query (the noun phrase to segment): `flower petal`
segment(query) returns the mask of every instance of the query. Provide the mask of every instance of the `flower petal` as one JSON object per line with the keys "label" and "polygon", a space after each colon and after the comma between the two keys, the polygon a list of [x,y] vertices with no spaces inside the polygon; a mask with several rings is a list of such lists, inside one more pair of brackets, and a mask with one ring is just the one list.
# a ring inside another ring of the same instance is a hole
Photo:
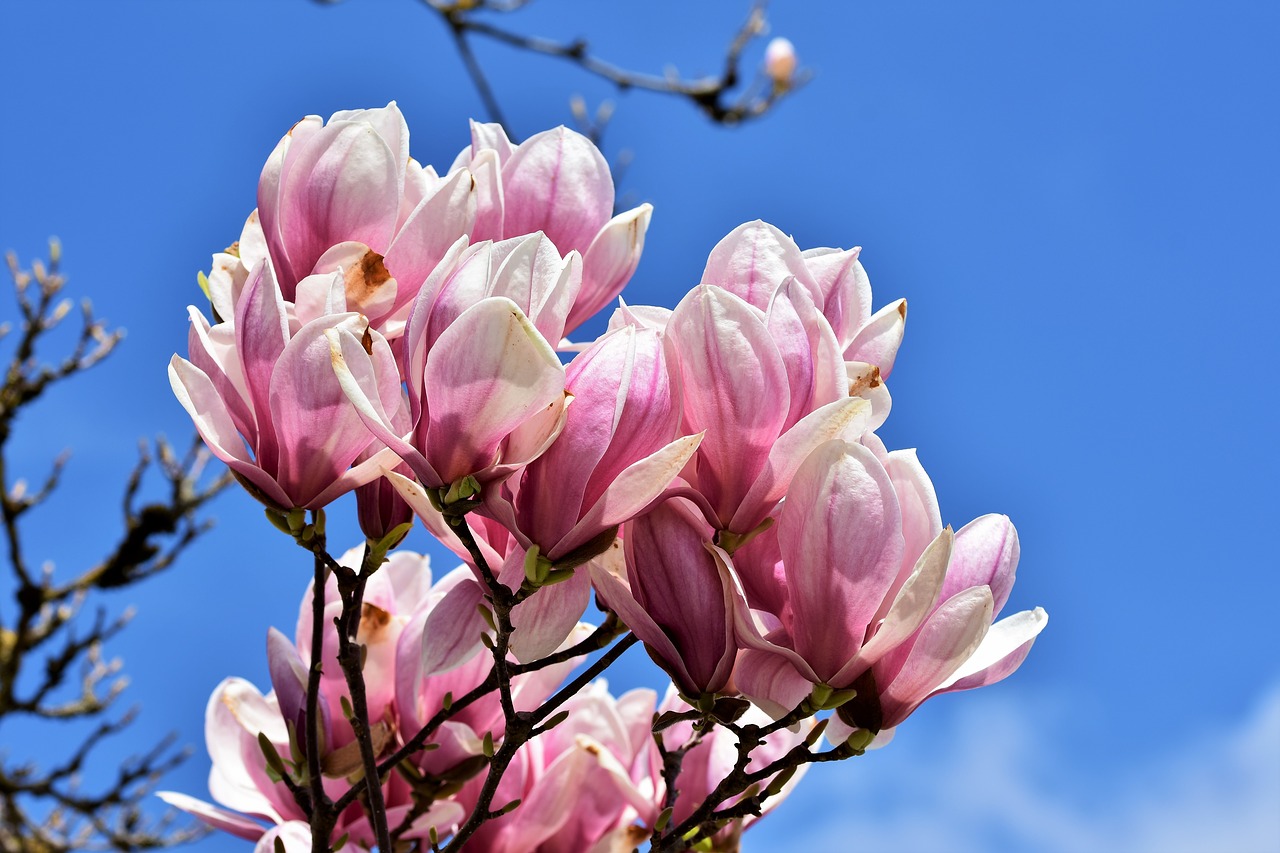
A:
{"label": "flower petal", "polygon": [[831,324],[843,351],[852,342],[858,330],[865,325],[871,316],[872,294],[869,280],[859,260],[861,248],[856,247],[850,250],[824,249],[807,250],[803,253],[806,266],[816,283],[823,300],[820,304],[823,313]]}
{"label": "flower petal", "polygon": [[899,300],[886,306],[874,314],[845,350],[845,360],[867,362],[878,367],[882,378],[887,379],[891,372],[904,335],[907,312],[906,300]]}
{"label": "flower petal", "polygon": [[973,655],[990,627],[993,608],[990,589],[983,586],[964,590],[943,603],[924,624],[900,669],[888,684],[881,687],[881,704],[885,728],[897,725],[965,663]]}
{"label": "flower petal", "polygon": [[982,585],[990,586],[993,597],[995,612],[999,613],[1011,592],[1020,555],[1020,547],[1016,530],[1007,515],[989,514],[971,521],[957,532],[955,551],[942,593],[944,599],[965,588]]}
{"label": "flower petal", "polygon": [[789,489],[778,525],[778,540],[785,568],[792,619],[789,629],[795,648],[825,683],[839,687],[831,681],[860,649],[868,629],[900,567],[903,548],[900,509],[888,475],[873,454],[861,445],[832,440],[816,449],[798,469]]}
{"label": "flower petal", "polygon": [[936,692],[946,692],[971,689],[996,683],[1017,670],[1039,633],[1047,626],[1048,616],[1043,609],[1038,607],[1032,610],[1019,612],[995,623],[969,659],[948,679],[940,685]]}
{"label": "flower petal", "polygon": [[221,830],[243,839],[255,841],[267,830],[264,826],[239,814],[218,808],[208,803],[178,792],[158,791],[155,795],[167,804],[188,813],[215,829]]}
{"label": "flower petal", "polygon": [[647,203],[614,216],[594,238],[584,256],[583,285],[565,323],[565,333],[571,332],[617,297],[634,273],[643,250],[645,237],[652,213],[652,205]]}
{"label": "flower petal", "polygon": [[772,447],[783,430],[789,408],[790,393],[785,365],[763,320],[763,314],[738,297],[718,287],[702,285],[690,292],[674,311],[666,332],[677,353],[681,382],[688,391],[684,396],[686,430],[707,433],[698,453],[698,487],[718,513],[720,523],[727,525],[768,459]]}
{"label": "flower petal", "polygon": [[459,239],[472,231],[476,216],[476,183],[470,171],[460,170],[445,178],[432,194],[423,200],[406,221],[386,252],[386,268],[401,286],[395,304],[396,309],[410,303],[430,274]]}
{"label": "flower petal", "polygon": [[788,276],[794,276],[813,292],[816,287],[806,267],[803,256],[793,240],[775,227],[760,220],[741,225],[721,240],[711,252],[700,282],[720,286],[761,310],[768,306],[775,290]]}
{"label": "flower petal", "polygon": [[607,163],[596,147],[584,136],[562,126],[534,135],[521,144],[504,164],[502,175],[505,207],[504,232],[510,235],[544,232],[564,254],[572,249],[585,250],[612,214],[614,190]]}
{"label": "flower petal", "polygon": [[180,403],[191,417],[198,432],[213,454],[280,508],[292,508],[291,499],[271,475],[262,470],[249,456],[227,409],[209,377],[185,359],[175,355],[171,359],[168,373],[172,390]]}
{"label": "flower petal", "polygon": [[441,336],[426,358],[426,385],[431,394],[427,416],[430,420],[426,457],[445,485],[498,463],[498,446],[503,439],[547,408],[563,402],[564,368],[551,348],[516,305],[506,298],[489,298],[468,309]]}
{"label": "flower petal", "polygon": [[856,440],[864,431],[871,406],[860,398],[847,398],[829,404],[809,414],[778,438],[769,449],[765,465],[744,496],[726,529],[736,533],[747,533],[755,529],[774,509],[786,492],[798,468],[816,448],[833,439]]}

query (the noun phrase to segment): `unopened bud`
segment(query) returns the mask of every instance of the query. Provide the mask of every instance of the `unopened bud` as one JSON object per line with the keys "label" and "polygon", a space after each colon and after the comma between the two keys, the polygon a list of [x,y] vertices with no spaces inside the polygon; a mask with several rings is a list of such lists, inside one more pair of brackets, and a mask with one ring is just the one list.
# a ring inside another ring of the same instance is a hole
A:
{"label": "unopened bud", "polygon": [[777,87],[785,87],[790,84],[797,68],[797,60],[793,44],[786,38],[778,37],[771,40],[767,46],[765,53],[765,69],[767,74]]}
{"label": "unopened bud", "polygon": [[860,754],[869,746],[876,736],[876,732],[870,731],[866,729],[859,729],[851,734],[846,741],[846,745],[856,753]]}

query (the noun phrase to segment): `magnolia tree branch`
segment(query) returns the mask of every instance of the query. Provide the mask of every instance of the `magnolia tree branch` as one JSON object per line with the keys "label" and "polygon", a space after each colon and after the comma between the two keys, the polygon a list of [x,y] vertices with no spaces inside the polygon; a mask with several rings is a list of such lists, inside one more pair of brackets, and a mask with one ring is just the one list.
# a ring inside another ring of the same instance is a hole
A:
{"label": "magnolia tree branch", "polygon": [[[743,69],[743,53],[748,45],[768,32],[764,0],[756,1],[726,47],[719,74],[685,77],[672,68],[662,75],[631,70],[604,59],[592,51],[588,40],[580,37],[562,41],[523,34],[507,27],[504,19],[530,5],[531,0],[420,0],[423,6],[439,15],[450,31],[451,37],[491,120],[512,131],[497,96],[471,46],[471,37],[481,37],[520,50],[569,62],[591,76],[607,81],[620,93],[635,89],[673,96],[689,102],[714,123],[730,126],[763,116],[782,99],[804,85],[811,76],[808,71],[792,72],[782,78],[759,71],[750,75]],[[573,112],[584,133],[599,145],[613,106],[605,105],[592,118],[580,98],[573,99]],[[324,5],[334,5],[342,0],[315,0]]]}
{"label": "magnolia tree branch", "polygon": [[[416,817],[425,814],[436,796],[452,794],[461,783],[488,769],[473,810],[443,846],[433,841],[431,849],[445,853],[458,852],[484,823],[518,808],[519,800],[493,808],[493,798],[513,758],[524,745],[564,719],[555,712],[608,669],[637,639],[611,614],[584,640],[524,665],[509,660],[510,641],[514,631],[510,615],[515,606],[538,591],[527,582],[515,591],[497,581],[465,519],[465,512],[450,516],[450,523],[470,553],[485,584],[494,627],[492,636],[484,636],[495,662],[486,679],[467,694],[446,700],[445,706],[399,748],[384,756],[389,741],[377,742],[365,698],[363,667],[365,649],[357,640],[365,585],[384,560],[386,549],[367,544],[359,571],[340,564],[326,549],[324,512],[313,512],[310,523],[304,523],[299,509],[288,513],[268,509],[276,527],[290,532],[301,547],[313,554],[315,566],[312,605],[311,661],[306,696],[306,773],[296,760],[292,770],[267,742],[262,743],[269,771],[280,777],[311,822],[314,853],[329,851],[331,834],[339,816],[353,803],[361,801],[380,848],[390,850]],[[324,773],[319,756],[319,698],[322,667],[325,588],[330,571],[335,573],[343,610],[334,621],[339,641],[338,658],[351,696],[348,718],[361,753],[361,777],[336,799],[329,798],[320,782]],[[487,732],[483,753],[440,776],[428,778],[415,767],[413,757],[433,747],[428,741],[443,725],[475,702],[496,691],[501,698],[504,726],[500,744]],[[533,711],[516,711],[512,690],[513,677],[571,661],[607,648],[605,652]],[[381,787],[396,771],[425,796],[396,827],[389,827]]]}
{"label": "magnolia tree branch", "polygon": [[[804,743],[793,748],[785,756],[754,771],[747,770],[754,751],[764,744],[764,736],[799,723],[812,716],[814,710],[806,701],[789,714],[766,726],[730,726],[738,736],[736,761],[732,769],[684,821],[655,834],[651,847],[653,853],[670,853],[690,849],[704,838],[709,838],[732,820],[749,815],[760,816],[764,800],[779,793],[782,786],[799,767],[817,761],[838,760],[862,753],[844,744],[826,753],[814,753],[811,748],[821,734],[823,726],[816,726],[809,734]],[[675,757],[676,772],[672,773],[668,783],[678,775],[679,762],[691,744],[685,744]],[[727,809],[718,809],[726,801],[747,794]],[[771,778],[776,780],[763,790],[757,787],[760,783]],[[673,807],[676,799],[668,790],[668,808]],[[711,717],[703,723],[708,729],[717,722]]]}
{"label": "magnolia tree branch", "polygon": [[[82,720],[95,723],[87,734],[69,743],[70,755],[60,763],[43,768],[7,755],[0,758],[0,850],[7,852],[85,849],[141,850],[184,842],[199,831],[174,826],[171,815],[149,820],[140,806],[155,780],[186,757],[167,736],[145,754],[128,760],[101,790],[87,793],[78,782],[101,742],[127,728],[135,718],[134,710],[112,717],[109,712],[127,681],[119,675],[120,663],[103,659],[103,645],[127,625],[132,612],[111,618],[103,607],[86,619],[82,610],[90,595],[131,585],[166,569],[209,525],[198,516],[203,507],[230,482],[229,476],[203,477],[208,454],[195,446],[180,456],[164,438],[143,444],[138,462],[124,484],[120,535],[97,562],[69,576],[56,574],[50,564],[34,570],[22,520],[54,499],[69,456],[60,453],[34,490],[13,470],[10,443],[17,420],[53,386],[90,369],[111,354],[124,334],[99,320],[86,300],[75,313],[73,302],[62,294],[66,279],[59,272],[61,247],[54,241],[47,264],[37,261],[25,270],[11,253],[7,258],[16,296],[17,325],[0,324],[0,338],[9,344],[0,396],[0,514],[14,607],[0,617],[0,725],[20,715],[42,720]],[[80,319],[67,352],[52,358],[46,355],[49,339],[74,314]],[[157,471],[163,486],[157,498],[144,503],[143,493]],[[80,513],[96,512],[91,506],[80,506]]]}

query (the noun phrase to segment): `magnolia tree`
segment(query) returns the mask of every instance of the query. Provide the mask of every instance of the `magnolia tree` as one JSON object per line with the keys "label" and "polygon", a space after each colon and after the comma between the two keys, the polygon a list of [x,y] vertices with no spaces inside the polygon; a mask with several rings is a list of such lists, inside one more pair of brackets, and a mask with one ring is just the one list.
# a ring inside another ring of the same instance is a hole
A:
{"label": "magnolia tree", "polygon": [[[404,117],[395,106],[303,118],[269,155],[242,235],[201,279],[213,317],[192,307],[188,357],[170,361],[171,386],[208,446],[313,564],[294,633],[267,632],[270,693],[234,676],[219,684],[206,709],[213,805],[173,792],[165,800],[265,850],[526,851],[737,850],[742,832],[786,796],[810,764],[850,758],[882,743],[929,696],[992,684],[1016,670],[1047,620],[1040,608],[995,620],[1009,595],[1020,553],[1016,531],[1004,515],[983,516],[954,531],[943,523],[933,485],[912,450],[888,450],[875,433],[890,413],[889,378],[905,325],[904,300],[876,309],[858,249],[801,249],[774,225],[742,224],[712,249],[695,287],[672,309],[617,298],[638,264],[652,210],[647,204],[614,215],[614,187],[607,163],[589,139],[561,126],[514,145],[497,124],[472,124],[470,145],[442,172],[412,160]],[[670,683],[613,697],[600,676],[639,642]],[[326,542],[325,507],[352,489],[364,544],[339,552]],[[438,577],[420,554],[395,549],[415,523],[427,528],[461,563]],[[606,332],[592,342],[574,336],[583,321],[615,304]]]}

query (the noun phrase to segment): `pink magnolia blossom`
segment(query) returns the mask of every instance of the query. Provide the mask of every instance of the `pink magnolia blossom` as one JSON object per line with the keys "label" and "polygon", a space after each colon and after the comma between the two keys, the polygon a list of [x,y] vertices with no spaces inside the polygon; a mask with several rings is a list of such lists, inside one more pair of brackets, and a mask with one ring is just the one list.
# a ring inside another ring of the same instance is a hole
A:
{"label": "pink magnolia blossom", "polygon": [[207,445],[262,500],[281,509],[322,507],[343,493],[380,475],[383,459],[370,459],[358,469],[349,469],[373,439],[333,374],[327,334],[341,333],[363,343],[362,381],[382,407],[395,409],[400,403],[399,377],[389,345],[358,313],[323,314],[303,323],[282,299],[269,264],[262,262],[247,279],[233,320],[211,326],[199,312],[191,308],[190,361],[174,355],[169,368],[170,384]]}
{"label": "pink magnolia blossom", "polygon": [[[1010,595],[1019,556],[1017,533],[1007,516],[987,515],[974,520],[956,533],[954,550],[937,601],[922,624],[908,638],[873,664],[872,673],[878,709],[870,703],[857,703],[840,716],[840,721],[860,728],[895,727],[931,696],[985,686],[1002,680],[1018,669],[1049,618],[1043,609],[1037,608],[994,621]],[[837,726],[831,735],[838,738],[844,730]]]}
{"label": "pink magnolia blossom", "polygon": [[779,611],[750,614],[738,610],[740,640],[751,648],[742,655],[734,677],[739,688],[759,705],[777,716],[798,705],[815,687],[858,690],[858,697],[840,712],[873,732],[894,726],[929,695],[961,683],[960,689],[992,683],[1013,672],[1046,620],[1043,610],[1028,611],[1004,621],[981,655],[976,652],[988,634],[997,600],[1002,606],[1012,582],[1018,547],[1010,524],[981,519],[954,535],[946,528],[921,547],[933,524],[932,490],[912,455],[893,458],[897,483],[872,450],[862,446],[834,440],[817,449],[797,472],[776,528],[781,571],[776,575],[786,586],[785,604]]}
{"label": "pink magnolia blossom", "polygon": [[[467,585],[475,585],[466,569],[455,571],[433,584],[426,556],[393,551],[387,563],[368,579],[356,641],[366,648],[363,675],[375,749],[384,755],[413,736],[442,706],[447,692],[459,697],[482,682],[493,664],[480,640],[486,626]],[[274,628],[268,634],[268,662],[274,690],[265,696],[244,679],[225,679],[208,702],[205,739],[213,762],[209,792],[225,809],[176,793],[163,793],[165,800],[219,829],[251,840],[274,839],[267,826],[274,823],[287,844],[301,837],[292,823],[306,818],[283,784],[270,780],[258,735],[264,733],[283,760],[289,763],[295,750],[305,758],[306,686],[312,626],[310,585],[299,610],[296,644]],[[336,798],[348,788],[346,778],[360,769],[359,753],[341,705],[349,693],[337,658],[338,638],[332,620],[342,611],[335,580],[331,578],[324,591],[324,645],[318,721],[320,753],[327,793]],[[481,752],[485,732],[501,739],[503,718],[497,694],[490,694],[453,717],[431,740],[439,748],[419,755],[420,770],[437,773]],[[539,706],[578,662],[572,660],[515,678],[512,692],[518,710],[531,710]],[[405,838],[426,839],[432,825],[445,836],[465,814],[463,804],[442,799],[412,825]],[[341,814],[333,838],[349,833],[351,842],[368,849],[375,841],[362,809],[357,805]],[[393,775],[384,787],[389,819],[394,827],[412,808],[411,792],[400,775]],[[339,559],[345,566],[358,567],[363,549],[352,549]]]}
{"label": "pink magnolia blossom", "polygon": [[671,314],[665,333],[675,354],[684,394],[684,430],[706,433],[685,476],[714,526],[742,538],[753,532],[770,514],[784,495],[797,467],[815,446],[835,437],[858,438],[867,429],[870,406],[863,400],[849,397],[843,381],[843,370],[824,320],[814,313],[806,292],[796,285],[781,289],[766,312],[721,287],[703,285],[694,289]]}
{"label": "pink magnolia blossom", "polygon": [[860,248],[845,250],[823,248],[801,251],[792,239],[773,226],[758,220],[740,226],[728,235],[712,250],[701,280],[727,289],[763,311],[778,288],[793,277],[810,293],[815,304],[830,323],[846,361],[869,363],[877,367],[881,377],[889,377],[903,336],[906,312],[904,300],[898,300],[872,314],[872,295],[868,277],[859,260]]}
{"label": "pink magnolia blossom", "polygon": [[[700,436],[676,437],[680,419],[678,390],[672,387],[659,335],[651,331],[625,328],[606,335],[572,361],[566,371],[567,390],[575,398],[567,411],[565,427],[547,452],[486,498],[485,512],[502,525],[485,527],[496,550],[505,555],[499,579],[516,589],[523,580],[531,548],[551,568],[572,569],[609,547],[620,524],[645,511],[666,491],[697,448]],[[587,608],[591,586],[587,571],[581,569],[568,581],[544,588],[514,610],[513,650],[522,661],[540,657],[553,649]]]}
{"label": "pink magnolia blossom", "polygon": [[[902,562],[901,512],[889,477],[870,451],[859,445],[833,441],[818,448],[799,469],[781,512],[777,536],[787,594],[787,610],[775,615],[780,625],[768,634],[769,647],[786,650],[785,660],[795,667],[804,682],[846,689],[870,664],[860,656],[872,619],[880,608]],[[750,697],[760,692],[756,681],[779,662],[756,657],[768,653],[757,650],[744,655],[739,685]],[[937,572],[937,560],[927,565]]]}
{"label": "pink magnolia blossom", "polygon": [[646,204],[612,217],[613,187],[607,164],[588,138],[562,127],[542,133],[514,147],[498,125],[472,124],[472,142],[444,177],[409,157],[409,131],[395,102],[384,108],[337,112],[327,120],[307,115],[283,137],[263,168],[258,190],[258,208],[249,216],[238,242],[216,256],[205,285],[218,317],[230,318],[249,271],[269,257],[284,300],[298,303],[313,297],[298,292],[311,275],[339,273],[343,280],[344,310],[364,313],[372,326],[393,341],[402,333],[408,308],[450,251],[471,243],[501,243],[542,233],[557,252],[573,262],[575,281],[552,310],[559,318],[558,334],[546,336],[554,343],[610,302],[631,277],[639,260],[652,208]]}
{"label": "pink magnolia blossom", "polygon": [[472,240],[501,239],[542,231],[563,255],[576,251],[583,259],[582,286],[567,317],[564,331],[570,332],[613,300],[632,276],[642,251],[652,209],[647,203],[613,217],[614,189],[607,162],[589,139],[563,126],[537,134],[517,146],[510,142],[500,125],[472,123],[472,145],[457,156],[450,174],[464,167],[474,174],[478,185],[478,214]]}
{"label": "pink magnolia blossom", "polygon": [[574,250],[563,256],[545,233],[537,232],[499,241],[484,241],[465,245],[460,241],[448,251],[417,295],[410,312],[406,332],[415,350],[430,350],[442,333],[466,310],[484,298],[499,296],[508,298],[524,312],[541,335],[549,342],[559,341],[564,333],[567,315],[582,285],[582,257]]}
{"label": "pink magnolia blossom", "polygon": [[329,273],[332,266],[350,267],[342,260],[369,258],[368,263],[382,265],[394,284],[376,283],[398,291],[385,306],[387,314],[407,304],[448,247],[474,227],[477,207],[474,182],[464,170],[444,180],[409,158],[409,130],[394,102],[385,108],[337,112],[325,123],[317,115],[304,118],[283,137],[265,164],[258,187],[258,213],[265,242],[277,271],[283,297],[294,302],[297,284],[314,272]]}
{"label": "pink magnolia blossom", "polygon": [[501,481],[545,451],[564,424],[564,368],[551,348],[516,304],[504,297],[490,297],[465,310],[440,336],[427,353],[417,346],[415,338],[406,337],[406,375],[412,424],[409,433],[398,432],[392,415],[399,402],[398,393],[393,407],[369,380],[376,375],[372,357],[358,337],[339,327],[327,333],[333,370],[342,389],[369,430],[408,465],[423,485],[433,489],[446,488],[470,476],[482,484]]}
{"label": "pink magnolia blossom", "polygon": [[675,497],[624,526],[625,578],[616,576],[602,564],[592,563],[592,578],[605,604],[619,615],[686,696],[694,698],[723,691],[727,687],[738,649],[733,617],[739,607],[728,554],[711,543],[714,531],[691,502]]}
{"label": "pink magnolia blossom", "polygon": [[680,424],[680,392],[669,377],[661,339],[655,332],[625,328],[607,335],[573,359],[566,369],[566,387],[575,400],[568,410],[564,429],[545,454],[525,468],[519,480],[509,480],[500,500],[512,508],[514,530],[554,562],[644,510],[675,478],[698,446],[699,436],[677,437]]}
{"label": "pink magnolia blossom", "polygon": [[849,394],[864,398],[873,405],[868,429],[877,429],[888,415],[891,399],[883,381],[891,373],[905,328],[906,302],[900,299],[872,314],[872,295],[868,277],[859,260],[860,248],[845,250],[822,248],[801,251],[791,239],[773,226],[758,220],[737,227],[712,250],[701,281],[721,286],[761,309],[766,309],[778,291],[792,281],[807,292],[815,308],[825,317],[834,335],[835,345],[843,357]]}

